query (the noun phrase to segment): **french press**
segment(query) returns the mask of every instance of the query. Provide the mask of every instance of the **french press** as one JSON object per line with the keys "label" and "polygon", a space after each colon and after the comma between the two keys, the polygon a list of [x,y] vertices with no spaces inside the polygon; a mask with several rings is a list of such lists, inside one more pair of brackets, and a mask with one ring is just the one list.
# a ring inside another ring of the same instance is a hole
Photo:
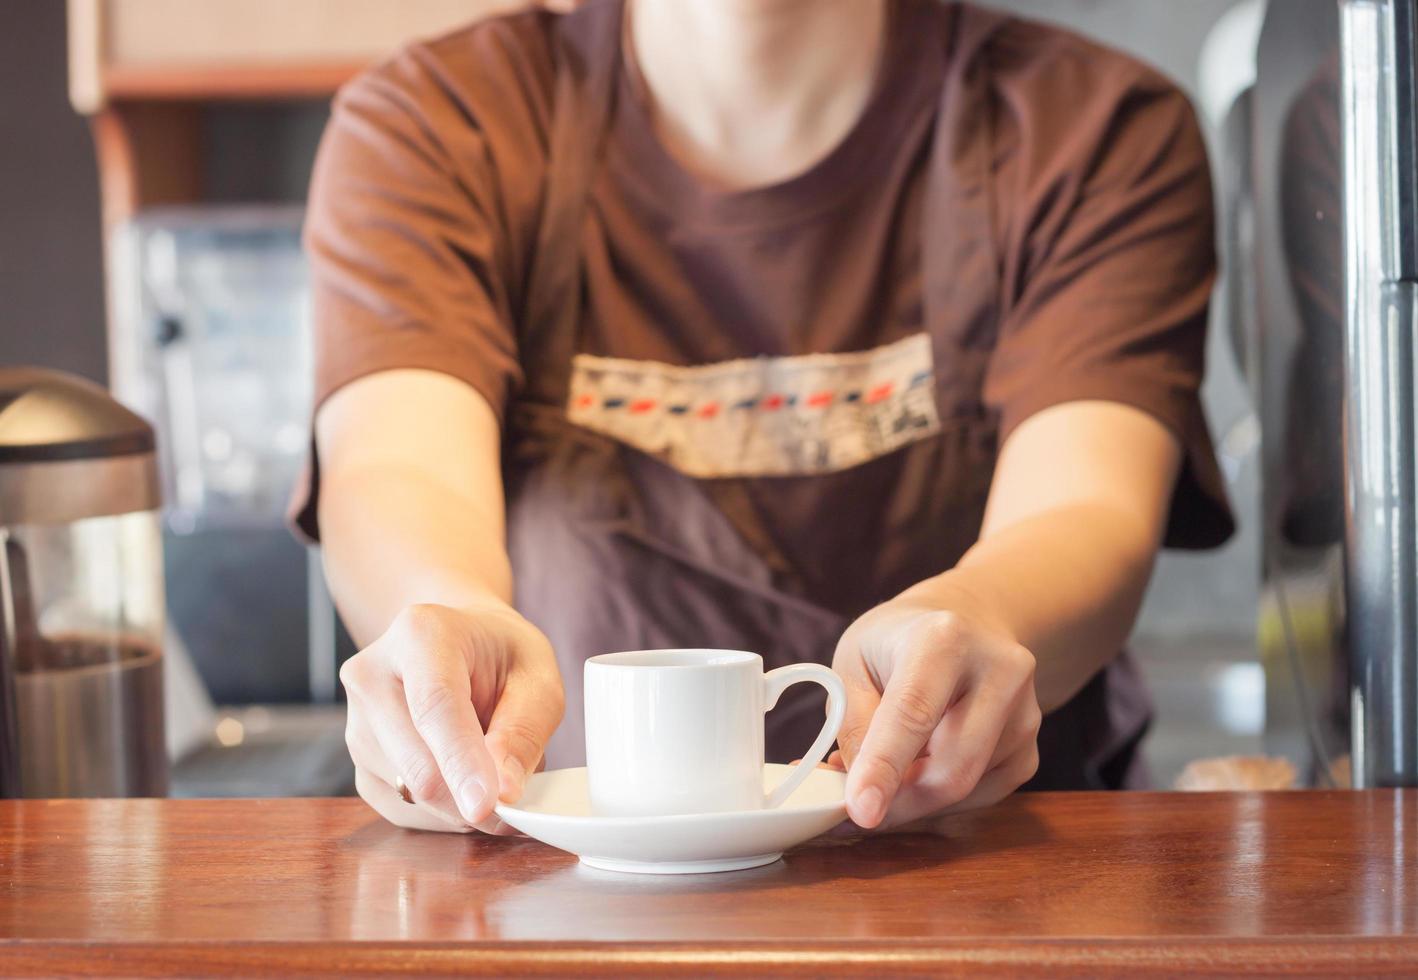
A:
{"label": "french press", "polygon": [[165,795],[169,778],[164,736],[162,653],[164,599],[159,509],[160,497],[152,427],[112,399],[102,387],[68,374],[43,369],[0,368],[0,797],[84,797]]}

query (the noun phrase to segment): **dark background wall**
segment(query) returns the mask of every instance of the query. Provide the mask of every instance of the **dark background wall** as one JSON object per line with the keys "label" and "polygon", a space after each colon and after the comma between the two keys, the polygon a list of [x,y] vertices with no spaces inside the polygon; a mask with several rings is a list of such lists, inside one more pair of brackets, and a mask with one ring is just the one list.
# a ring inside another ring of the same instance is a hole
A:
{"label": "dark background wall", "polygon": [[0,0],[0,60],[4,80],[0,93],[0,365],[29,364],[63,368],[103,381],[105,370],[100,214],[95,157],[86,124],[67,102],[65,4],[59,0]]}

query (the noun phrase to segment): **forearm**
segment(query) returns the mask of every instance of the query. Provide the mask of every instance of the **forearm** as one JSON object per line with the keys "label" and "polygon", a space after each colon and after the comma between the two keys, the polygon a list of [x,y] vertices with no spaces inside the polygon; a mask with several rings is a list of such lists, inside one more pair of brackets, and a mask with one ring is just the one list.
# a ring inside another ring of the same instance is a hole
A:
{"label": "forearm", "polygon": [[393,822],[415,827],[499,829],[492,808],[497,799],[516,801],[562,716],[564,698],[553,652],[544,635],[510,608],[511,578],[505,545],[499,421],[490,403],[469,384],[438,372],[407,369],[375,373],[348,383],[326,399],[316,415],[316,439],[321,465],[319,519],[327,576],[334,596],[361,650],[340,668],[350,707],[347,738],[356,767],[359,793]]}
{"label": "forearm", "polygon": [[1026,418],[1002,444],[977,544],[950,569],[871,609],[850,626],[834,654],[834,666],[848,686],[848,708],[838,744],[848,769],[847,797],[850,816],[863,827],[908,823],[924,815],[991,804],[1026,783],[1038,771],[1041,714],[1064,705],[1119,649],[1132,627],[1163,531],[1182,459],[1178,442],[1157,420],[1133,407],[1102,401],[1064,402]]}
{"label": "forearm", "polygon": [[953,569],[911,590],[947,608],[962,607],[983,618],[1035,654],[1038,702],[1046,712],[1063,705],[1120,650],[1131,630],[1149,578],[1158,542],[1152,525],[1126,510],[1106,503],[1081,502],[1054,507],[1001,529],[976,544]]}
{"label": "forearm", "polygon": [[498,421],[490,405],[468,385],[449,376],[421,370],[393,370],[357,379],[332,395],[316,414],[316,435],[321,464],[319,517],[326,573],[333,596],[356,641],[363,647],[384,633],[396,616],[409,605],[432,604],[464,609],[511,600],[512,584],[505,546]]}
{"label": "forearm", "polygon": [[462,608],[490,601],[510,602],[512,585],[500,514],[440,483],[435,477],[405,466],[395,464],[350,470],[336,475],[322,486],[319,515],[326,573],[334,598],[357,643],[365,645],[384,632],[395,616],[408,605],[430,603]]}

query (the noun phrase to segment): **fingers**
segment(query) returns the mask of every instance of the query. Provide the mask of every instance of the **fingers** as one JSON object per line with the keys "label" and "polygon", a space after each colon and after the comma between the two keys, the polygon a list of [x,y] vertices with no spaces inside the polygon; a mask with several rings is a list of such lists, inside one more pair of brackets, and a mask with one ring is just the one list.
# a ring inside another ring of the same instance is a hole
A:
{"label": "fingers", "polygon": [[[899,824],[979,798],[977,790],[988,774],[991,789],[1006,782],[1034,754],[1040,715],[1034,691],[1034,657],[1011,639],[974,627],[953,613],[906,608],[904,613],[886,609],[861,619],[844,635],[833,664],[846,681],[849,694],[848,715],[839,738],[839,758],[846,763],[848,812],[855,823],[865,828]],[[1032,770],[1003,792],[1010,792],[1031,775]]]}
{"label": "fingers", "polygon": [[[1038,769],[1039,759],[1036,739],[1017,744],[1013,753],[1005,757],[985,774],[966,797],[944,809],[929,809],[917,810],[918,814],[942,816],[978,809],[993,805],[1006,798],[1032,777]],[[899,819],[894,811],[886,822],[886,826],[895,827],[917,818],[908,817],[909,810],[904,808]]]}
{"label": "fingers", "polygon": [[847,812],[859,827],[872,828],[880,823],[910,768],[944,714],[954,687],[952,678],[933,678],[920,668],[918,659],[901,665],[888,682],[847,776]]}
{"label": "fingers", "polygon": [[[402,694],[390,684],[392,696],[385,699],[372,697],[369,689],[348,681],[346,685],[351,699],[351,717],[347,727],[346,739],[356,770],[356,787],[362,797],[395,824],[413,829],[465,832],[473,829],[490,834],[508,834],[516,832],[494,815],[472,824],[463,817],[454,803],[436,763],[411,722]],[[414,754],[421,755],[427,768],[420,769],[417,764],[395,763],[390,759],[407,758]],[[403,780],[415,803],[411,805],[400,796],[395,788],[399,779]],[[430,782],[419,774],[432,773]]]}
{"label": "fingers", "polygon": [[486,747],[480,721],[471,701],[471,683],[463,663],[444,657],[414,660],[404,666],[402,680],[408,714],[418,735],[431,753],[460,814],[470,824],[488,819],[496,802],[497,769]]}
{"label": "fingers", "polygon": [[450,821],[426,806],[411,806],[404,801],[393,787],[382,778],[363,768],[356,767],[356,788],[359,794],[381,817],[398,826],[418,830],[465,833],[473,829],[461,821]]}
{"label": "fingers", "polygon": [[[492,835],[515,832],[495,816],[470,825],[456,807],[432,756],[413,727],[401,689],[389,677],[386,685],[372,684],[360,669],[361,660],[350,660],[340,672],[351,704],[345,739],[356,768],[356,787],[361,797],[392,823],[412,829],[463,832],[475,829]],[[408,762],[396,763],[390,759],[407,758],[416,752],[425,758],[434,778],[429,783],[422,774],[430,770]],[[401,778],[415,801],[411,806],[394,788]]]}
{"label": "fingers", "polygon": [[[958,619],[947,612],[894,620],[890,617],[865,634],[861,663],[880,661],[875,670],[887,679],[856,753],[850,752],[851,738],[841,749],[848,762],[847,811],[856,824],[870,829],[881,823],[906,774],[966,682],[970,637]],[[858,696],[863,704],[870,699]]]}
{"label": "fingers", "polygon": [[559,679],[555,675],[548,677],[521,676],[509,683],[495,709],[486,735],[486,745],[499,773],[498,794],[502,802],[513,803],[520,798],[527,775],[539,768],[547,741],[560,723],[564,710],[564,697]]}
{"label": "fingers", "polygon": [[461,825],[465,822],[445,783],[436,761],[410,719],[402,689],[391,675],[367,679],[358,676],[358,671],[347,669],[345,686],[350,703],[346,739],[354,765],[391,787],[402,780],[416,804],[430,809],[447,822]]}
{"label": "fingers", "polygon": [[495,816],[470,827],[460,816],[450,819],[422,804],[410,805],[404,801],[392,784],[370,770],[356,768],[356,789],[359,794],[381,817],[398,826],[414,830],[442,832],[468,833],[474,830],[491,835],[510,835],[518,832]]}
{"label": "fingers", "polygon": [[960,812],[992,805],[1007,797],[1034,776],[1039,767],[1039,754],[1036,738],[1019,745],[1015,752],[986,774],[966,798],[953,806],[949,812]]}
{"label": "fingers", "polygon": [[838,747],[837,753],[849,769],[858,756],[869,729],[871,721],[881,702],[881,696],[864,670],[856,670],[834,661],[834,667],[843,677],[847,692],[847,703],[843,722],[838,734]]}
{"label": "fingers", "polygon": [[[350,660],[340,670],[350,701],[346,738],[368,800],[399,825],[415,826],[428,821],[412,812],[419,808],[436,817],[437,830],[469,826],[491,833],[511,832],[493,813],[503,789],[511,801],[520,795],[526,774],[540,765],[543,746],[560,721],[564,699],[552,651],[540,633],[511,611],[483,610],[475,619],[466,612],[438,606],[413,606],[403,611],[382,637]],[[416,806],[411,808],[392,787],[402,780]],[[493,718],[485,739],[478,708]],[[506,783],[499,775],[499,763],[506,765]],[[390,793],[400,806],[389,807]]]}
{"label": "fingers", "polygon": [[928,741],[925,753],[908,772],[881,826],[896,827],[928,816],[971,809],[998,802],[1034,776],[1038,766],[1038,735],[1043,717],[1034,693],[1032,659],[1010,648],[1000,650],[989,661],[990,667],[947,712]]}
{"label": "fingers", "polygon": [[972,689],[946,712],[929,739],[925,756],[914,761],[900,783],[884,824],[899,825],[956,805],[974,793],[984,777],[999,764],[998,752],[1016,750],[1018,738],[1011,732],[1007,740],[1005,734],[1013,726],[1014,698],[987,684]]}

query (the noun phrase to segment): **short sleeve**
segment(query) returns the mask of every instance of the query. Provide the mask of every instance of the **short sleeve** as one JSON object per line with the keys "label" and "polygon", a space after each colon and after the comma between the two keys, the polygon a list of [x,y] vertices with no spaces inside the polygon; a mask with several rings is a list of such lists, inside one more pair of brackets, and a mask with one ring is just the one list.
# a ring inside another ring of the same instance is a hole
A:
{"label": "short sleeve", "polygon": [[[512,285],[517,274],[507,231],[509,208],[494,160],[498,147],[484,130],[476,84],[470,93],[467,78],[486,89],[496,83],[493,66],[450,65],[417,45],[350,83],[338,94],[315,162],[305,226],[305,245],[311,269],[315,407],[340,388],[363,376],[391,369],[427,369],[457,377],[482,395],[501,419],[520,379]],[[296,529],[316,540],[319,463],[312,440],[310,462],[289,508]],[[471,61],[483,32],[447,40],[442,43]],[[514,105],[490,105],[491,115],[515,116]],[[524,159],[514,166],[523,173],[535,168]]]}
{"label": "short sleeve", "polygon": [[1002,439],[1037,411],[1069,401],[1102,400],[1131,405],[1154,416],[1178,438],[1185,456],[1174,496],[1166,541],[1172,547],[1212,547],[1233,533],[1232,516],[1198,393],[1204,370],[1208,310],[1215,269],[1212,190],[1204,142],[1189,102],[1172,85],[1141,67],[1111,55],[1112,67],[1100,77],[1075,66],[1030,77],[1026,97],[1006,101],[1035,108],[1013,120],[1014,165],[999,192],[1009,197],[1003,252],[1004,304],[997,343],[986,377],[985,400],[1000,415]]}
{"label": "short sleeve", "polygon": [[305,238],[311,268],[317,404],[351,380],[377,371],[398,368],[424,368],[448,373],[472,385],[500,413],[518,375],[516,341],[498,241],[495,173],[479,163],[487,157],[482,137],[423,74],[416,56],[408,55],[356,81],[339,93],[317,157],[309,198]]}

